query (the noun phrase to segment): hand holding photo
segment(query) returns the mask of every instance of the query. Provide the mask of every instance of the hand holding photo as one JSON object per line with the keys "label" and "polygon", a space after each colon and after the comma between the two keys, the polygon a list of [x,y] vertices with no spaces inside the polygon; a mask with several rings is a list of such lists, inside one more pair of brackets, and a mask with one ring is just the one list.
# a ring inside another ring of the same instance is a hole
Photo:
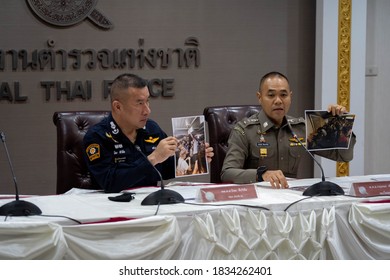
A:
{"label": "hand holding photo", "polygon": [[208,173],[208,167],[206,159],[205,142],[205,126],[204,115],[196,116],[172,118],[173,134],[179,141],[178,149],[175,156],[176,158],[176,177],[189,176],[193,175],[206,174]]}
{"label": "hand holding photo", "polygon": [[308,150],[344,149],[348,149],[352,133],[352,129],[355,118],[355,114],[346,114],[335,116],[326,111],[305,110],[306,132],[306,141]]}

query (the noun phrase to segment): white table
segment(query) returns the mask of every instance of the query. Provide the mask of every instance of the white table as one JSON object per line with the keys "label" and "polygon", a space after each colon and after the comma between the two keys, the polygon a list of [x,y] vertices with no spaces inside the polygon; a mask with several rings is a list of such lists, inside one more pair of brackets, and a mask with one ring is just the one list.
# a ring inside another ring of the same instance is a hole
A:
{"label": "white table", "polygon": [[[293,205],[284,211],[290,204],[305,197],[295,190],[281,190],[257,187],[259,197],[255,199],[206,204],[181,204],[161,205],[156,216],[157,206],[143,206],[140,201],[156,188],[142,188],[136,190],[135,200],[128,202],[112,202],[106,198],[113,195],[98,192],[86,193],[73,193],[51,196],[33,196],[22,199],[36,204],[44,213],[39,216],[17,217],[1,217],[0,224],[0,259],[202,259],[385,259],[390,259],[390,208],[389,197],[371,198],[355,198],[344,196],[316,197],[309,198]],[[191,203],[196,202],[189,199],[194,197],[201,185],[189,186],[180,186],[169,187],[179,192]],[[347,191],[351,182],[371,180],[373,176],[332,178]],[[5,204],[13,199],[0,199],[0,205]]]}

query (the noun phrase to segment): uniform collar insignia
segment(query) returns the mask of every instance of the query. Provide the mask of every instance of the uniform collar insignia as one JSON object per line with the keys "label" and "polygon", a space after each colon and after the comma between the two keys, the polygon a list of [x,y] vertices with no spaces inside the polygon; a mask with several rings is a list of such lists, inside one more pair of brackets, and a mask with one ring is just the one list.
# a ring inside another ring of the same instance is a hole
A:
{"label": "uniform collar insignia", "polygon": [[119,133],[119,130],[116,125],[114,121],[111,121],[110,124],[111,129],[113,134],[115,134],[115,135]]}

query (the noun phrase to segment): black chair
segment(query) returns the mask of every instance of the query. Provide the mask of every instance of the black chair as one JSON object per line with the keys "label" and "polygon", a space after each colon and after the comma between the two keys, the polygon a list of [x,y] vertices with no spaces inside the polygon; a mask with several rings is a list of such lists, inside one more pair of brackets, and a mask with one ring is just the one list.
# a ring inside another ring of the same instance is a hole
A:
{"label": "black chair", "polygon": [[210,164],[210,182],[215,183],[221,183],[220,175],[227,148],[227,144],[230,132],[236,123],[242,119],[250,116],[260,111],[262,107],[259,105],[231,105],[227,106],[223,106],[205,107],[203,114],[208,125],[210,147],[211,145],[214,150],[214,156]]}
{"label": "black chair", "polygon": [[93,185],[89,172],[83,157],[83,138],[88,129],[109,115],[110,111],[65,111],[61,112],[55,112],[53,116],[53,121],[57,129],[57,186],[56,190],[57,194],[62,194],[73,188],[92,189],[99,189],[99,187]]}

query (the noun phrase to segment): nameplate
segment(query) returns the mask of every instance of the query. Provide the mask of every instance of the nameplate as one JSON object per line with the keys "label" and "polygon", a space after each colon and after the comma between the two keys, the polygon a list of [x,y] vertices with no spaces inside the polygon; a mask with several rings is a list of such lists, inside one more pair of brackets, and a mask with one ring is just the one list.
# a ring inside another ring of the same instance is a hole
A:
{"label": "nameplate", "polygon": [[352,185],[356,196],[363,197],[381,195],[390,195],[390,181],[369,181],[365,182],[354,182]]}
{"label": "nameplate", "polygon": [[247,184],[243,185],[234,185],[215,187],[207,187],[199,189],[198,199],[202,202],[213,202],[228,201],[235,200],[254,199],[258,197],[255,185],[251,184]]}

